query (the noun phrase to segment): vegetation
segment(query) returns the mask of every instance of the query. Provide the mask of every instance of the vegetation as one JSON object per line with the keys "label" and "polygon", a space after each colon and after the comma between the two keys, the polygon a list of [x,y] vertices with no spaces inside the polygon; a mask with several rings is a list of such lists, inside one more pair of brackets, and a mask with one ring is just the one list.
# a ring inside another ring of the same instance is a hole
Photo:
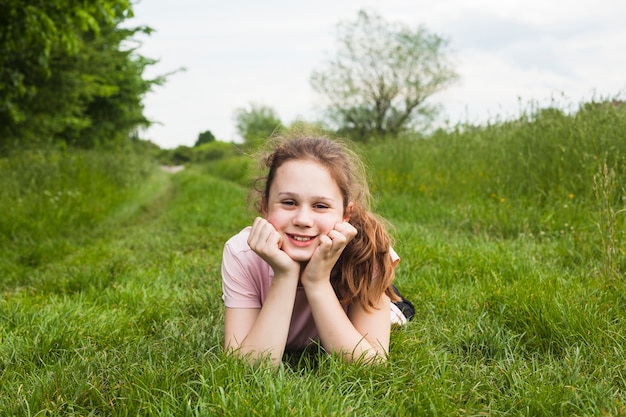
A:
{"label": "vegetation", "polygon": [[127,141],[139,126],[148,125],[149,121],[143,115],[143,95],[164,79],[144,80],[143,70],[154,62],[136,54],[132,46],[133,36],[139,32],[150,33],[149,27],[127,28],[122,24],[133,15],[129,0],[96,0],[88,2],[76,2],[65,0],[31,0],[27,2],[12,0],[3,0],[0,9],[0,25],[2,29],[0,36],[0,153],[9,152],[12,148],[54,143],[62,143],[86,148],[100,145]]}
{"label": "vegetation", "polygon": [[624,202],[626,113],[622,107],[591,103],[570,116],[554,109],[530,110],[516,121],[495,122],[485,127],[462,126],[421,139],[406,137],[391,146],[376,142],[358,147],[368,163],[378,211],[392,222],[400,261],[396,284],[417,306],[416,320],[393,332],[389,362],[381,367],[350,365],[319,352],[288,356],[279,370],[250,366],[222,355],[221,249],[225,240],[250,222],[255,213],[244,208],[253,165],[246,156],[235,153],[193,164],[174,176],[155,170],[143,153],[64,150],[24,151],[0,160],[0,212],[0,410],[7,415],[278,415],[580,415],[626,415],[626,270]]}
{"label": "vegetation", "polygon": [[120,217],[130,216],[137,207],[122,210],[124,205],[137,198],[137,193],[152,173],[154,165],[139,146],[129,147],[125,149],[89,151],[74,149],[69,151],[64,149],[46,148],[16,152],[9,158],[0,158],[0,170],[2,177],[0,183],[0,228],[0,288],[9,285],[28,285],[30,279],[35,279],[29,270],[40,268],[73,251],[96,236],[98,228]]}
{"label": "vegetation", "polygon": [[250,104],[248,108],[237,108],[234,113],[235,125],[238,133],[243,139],[248,148],[256,148],[275,132],[281,128],[282,123],[274,109],[264,105]]}
{"label": "vegetation", "polygon": [[202,132],[198,135],[198,139],[196,141],[193,147],[197,147],[207,143],[214,142],[216,139],[214,135],[213,135],[211,131],[207,130],[207,131]]}
{"label": "vegetation", "polygon": [[448,41],[440,36],[429,32],[426,28],[420,27],[414,30],[400,23],[384,21],[380,15],[360,11],[355,22],[343,22],[338,25],[338,49],[335,58],[326,64],[325,68],[314,72],[311,77],[311,84],[314,90],[321,94],[328,103],[328,117],[332,125],[338,128],[341,134],[362,141],[374,137],[396,136],[419,125],[427,127],[436,111],[434,107],[427,105],[426,100],[435,93],[446,88],[458,78],[448,57]]}

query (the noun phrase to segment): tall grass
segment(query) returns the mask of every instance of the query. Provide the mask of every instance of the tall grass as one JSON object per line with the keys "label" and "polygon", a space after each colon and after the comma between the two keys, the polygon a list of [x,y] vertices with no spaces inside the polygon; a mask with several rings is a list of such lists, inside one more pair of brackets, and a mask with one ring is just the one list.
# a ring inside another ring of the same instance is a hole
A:
{"label": "tall grass", "polygon": [[[28,221],[32,213],[58,212],[58,203],[44,194],[28,197],[41,208],[0,203],[14,209],[12,222],[3,222],[3,238],[12,241],[0,255],[3,272],[0,299],[0,415],[73,415],[308,416],[499,415],[503,416],[570,415],[626,415],[626,282],[624,278],[623,161],[623,121],[618,111],[589,107],[571,116],[546,111],[509,122],[478,128],[465,127],[424,140],[407,140],[370,146],[360,149],[369,162],[378,211],[394,224],[395,247],[401,256],[395,283],[416,306],[417,317],[405,327],[392,332],[389,361],[385,365],[369,367],[347,364],[317,351],[288,356],[280,369],[255,368],[221,353],[223,313],[220,279],[221,250],[226,239],[250,223],[254,213],[246,209],[249,159],[214,160],[173,175],[140,169],[127,180],[110,181],[104,155],[72,154],[58,155],[59,160],[44,177],[60,177],[56,171],[85,160],[81,176],[68,174],[55,190],[81,189],[75,206],[84,216],[49,216],[39,230]],[[29,236],[43,236],[50,241],[39,262],[21,262],[22,250],[29,250]],[[49,180],[27,172],[12,179],[16,191],[21,178],[35,178],[36,185]],[[91,193],[83,177],[104,187]],[[16,161],[4,160],[3,167],[16,166]]]}
{"label": "tall grass", "polygon": [[485,233],[491,236],[507,238],[529,237],[542,239],[557,237],[571,248],[571,260],[581,257],[578,262],[605,262],[607,254],[607,238],[612,241],[611,262],[624,272],[625,250],[616,249],[625,242],[624,189],[626,173],[626,111],[623,107],[600,103],[583,105],[578,112],[568,115],[557,109],[531,109],[517,120],[481,127],[459,126],[452,132],[438,131],[431,138],[380,144],[366,152],[374,169],[372,173],[373,187],[382,200],[381,208],[396,216],[394,209],[407,210],[395,199],[405,200],[414,207],[425,206],[425,210],[413,209],[415,222],[433,221],[445,226],[472,233]]}
{"label": "tall grass", "polygon": [[74,244],[80,244],[85,237],[92,238],[94,229],[127,203],[136,199],[138,190],[152,170],[153,164],[141,153],[131,149],[125,152],[112,150],[88,151],[74,150],[70,151],[55,148],[19,151],[6,158],[0,158],[0,246],[3,255],[0,261],[0,270],[4,283],[13,279],[23,266],[34,267],[42,265],[64,255]]}

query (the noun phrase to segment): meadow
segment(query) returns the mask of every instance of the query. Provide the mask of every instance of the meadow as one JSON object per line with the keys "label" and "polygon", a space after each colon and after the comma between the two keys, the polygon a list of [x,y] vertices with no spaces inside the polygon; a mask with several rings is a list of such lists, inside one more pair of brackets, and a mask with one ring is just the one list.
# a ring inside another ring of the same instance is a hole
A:
{"label": "meadow", "polygon": [[393,330],[388,363],[375,366],[346,365],[335,357],[316,352],[301,356],[290,355],[278,369],[247,365],[222,353],[223,305],[221,299],[220,266],[223,242],[250,223],[255,214],[246,204],[254,163],[245,155],[235,153],[188,165],[184,171],[173,175],[161,172],[149,156],[138,150],[83,151],[54,148],[18,151],[0,161],[0,416],[211,416],[417,416],[574,416],[626,416],[626,111],[618,105],[588,103],[570,114],[554,109],[531,109],[514,120],[495,121],[483,127],[460,125],[422,138],[406,137],[357,146],[367,164],[376,210],[393,224],[394,247],[401,256],[395,283],[416,306],[416,318],[405,327]]}

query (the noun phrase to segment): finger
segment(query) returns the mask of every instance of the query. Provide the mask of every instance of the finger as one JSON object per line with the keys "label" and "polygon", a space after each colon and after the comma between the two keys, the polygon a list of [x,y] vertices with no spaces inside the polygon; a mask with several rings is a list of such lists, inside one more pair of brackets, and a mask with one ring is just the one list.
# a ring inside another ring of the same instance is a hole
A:
{"label": "finger", "polygon": [[341,231],[333,229],[328,233],[328,237],[332,240],[334,246],[344,246],[347,241],[346,237]]}
{"label": "finger", "polygon": [[262,224],[261,233],[262,242],[269,247],[280,247],[281,243],[281,236],[276,230],[273,225],[266,221]]}
{"label": "finger", "polygon": [[340,232],[350,240],[358,233],[357,229],[351,224],[348,222],[341,222],[336,224],[334,229]]}
{"label": "finger", "polygon": [[331,237],[325,235],[321,235],[319,239],[320,241],[320,247],[322,247],[325,249],[329,249],[331,248],[333,244],[333,239],[332,241]]}
{"label": "finger", "polygon": [[254,247],[258,240],[259,231],[260,227],[260,220],[262,220],[258,217],[256,218],[255,218],[251,227],[250,233],[248,237],[247,242],[250,247]]}
{"label": "finger", "polygon": [[257,217],[253,223],[252,229],[248,238],[248,243],[251,248],[256,249],[276,247],[281,245],[281,238],[279,233],[277,233],[275,228],[265,219]]}

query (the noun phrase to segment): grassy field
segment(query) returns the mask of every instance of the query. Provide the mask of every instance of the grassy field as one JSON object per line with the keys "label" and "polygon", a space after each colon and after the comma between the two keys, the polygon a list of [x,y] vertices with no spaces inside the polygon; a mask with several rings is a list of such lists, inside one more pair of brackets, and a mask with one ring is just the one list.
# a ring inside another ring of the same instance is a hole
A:
{"label": "grassy field", "polygon": [[626,415],[626,233],[623,196],[626,182],[626,115],[623,110],[591,105],[570,116],[551,110],[533,112],[517,120],[480,128],[463,127],[422,140],[397,140],[359,148],[369,165],[377,210],[394,224],[395,247],[402,257],[397,273],[397,286],[416,304],[416,319],[393,333],[388,364],[372,367],[349,365],[321,353],[288,358],[280,369],[255,368],[223,355],[220,265],[223,242],[250,222],[255,213],[245,209],[250,162],[241,156],[195,165],[176,175],[162,173],[145,158],[131,152],[25,151],[0,162],[0,416],[80,416],[193,415],[257,416],[328,415],[337,416],[490,415],[513,416],[564,415]]}

